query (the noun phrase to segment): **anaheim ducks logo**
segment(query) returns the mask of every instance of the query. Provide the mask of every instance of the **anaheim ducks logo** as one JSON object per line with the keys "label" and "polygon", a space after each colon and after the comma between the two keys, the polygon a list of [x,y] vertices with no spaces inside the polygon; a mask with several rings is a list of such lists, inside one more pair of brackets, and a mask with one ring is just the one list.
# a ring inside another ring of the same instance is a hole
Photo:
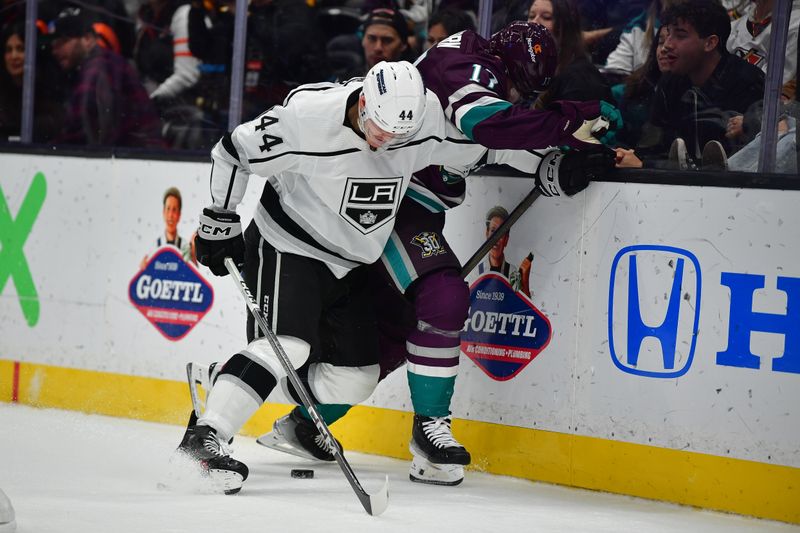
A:
{"label": "anaheim ducks logo", "polygon": [[395,215],[400,202],[402,177],[373,179],[365,178],[348,178],[340,211],[341,216],[362,233],[367,234],[382,226]]}
{"label": "anaheim ducks logo", "polygon": [[447,253],[447,251],[441,244],[437,233],[433,232],[422,232],[412,238],[411,243],[422,250],[421,257],[426,258]]}

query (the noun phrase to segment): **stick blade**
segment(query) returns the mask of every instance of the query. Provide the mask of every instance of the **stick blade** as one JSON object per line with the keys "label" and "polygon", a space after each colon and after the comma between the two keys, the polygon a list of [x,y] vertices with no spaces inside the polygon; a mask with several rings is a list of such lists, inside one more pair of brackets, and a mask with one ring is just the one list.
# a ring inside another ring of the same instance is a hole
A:
{"label": "stick blade", "polygon": [[389,478],[386,474],[384,483],[380,490],[377,493],[368,495],[368,502],[362,501],[367,512],[367,513],[373,516],[377,516],[383,513],[388,506],[388,500],[389,496],[388,489]]}

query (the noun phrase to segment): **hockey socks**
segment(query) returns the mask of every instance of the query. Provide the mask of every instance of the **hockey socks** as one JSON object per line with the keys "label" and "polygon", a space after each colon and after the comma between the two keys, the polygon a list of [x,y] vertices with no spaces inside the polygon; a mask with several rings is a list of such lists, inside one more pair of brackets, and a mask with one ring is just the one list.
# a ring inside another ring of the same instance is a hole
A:
{"label": "hockey socks", "polygon": [[[316,407],[318,413],[328,426],[329,426],[341,418],[351,409],[352,405],[342,404],[319,404],[314,406]],[[300,406],[295,409],[303,417],[308,420],[311,420],[311,417],[306,406]]]}
{"label": "hockey socks", "polygon": [[450,405],[453,393],[456,377],[431,377],[418,374],[408,371],[407,375],[412,403],[415,414],[433,417],[445,417],[450,415]]}

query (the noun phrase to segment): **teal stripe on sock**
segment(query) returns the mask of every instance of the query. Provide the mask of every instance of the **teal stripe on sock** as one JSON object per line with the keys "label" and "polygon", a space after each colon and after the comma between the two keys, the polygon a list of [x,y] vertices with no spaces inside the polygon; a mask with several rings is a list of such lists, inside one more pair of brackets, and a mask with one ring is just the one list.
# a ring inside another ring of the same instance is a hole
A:
{"label": "teal stripe on sock", "polygon": [[444,378],[423,376],[409,372],[407,374],[412,402],[415,413],[423,416],[436,417],[449,416],[451,399],[453,394],[456,377],[450,377]]}
{"label": "teal stripe on sock", "polygon": [[[318,412],[327,425],[333,424],[335,422],[346,414],[352,406],[345,404],[319,404],[315,406]],[[299,409],[301,415],[305,418],[310,420],[311,418],[310,414],[305,406],[300,406],[296,409]]]}

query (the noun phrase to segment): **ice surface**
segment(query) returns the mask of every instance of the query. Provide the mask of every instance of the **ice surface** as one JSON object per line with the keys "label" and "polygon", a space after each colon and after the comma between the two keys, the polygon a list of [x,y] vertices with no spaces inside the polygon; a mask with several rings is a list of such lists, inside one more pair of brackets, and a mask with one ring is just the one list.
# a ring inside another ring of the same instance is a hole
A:
{"label": "ice surface", "polygon": [[[380,518],[366,515],[336,464],[313,463],[264,448],[250,438],[236,437],[234,455],[250,467],[250,476],[238,496],[195,494],[196,484],[187,481],[178,490],[167,491],[156,488],[184,429],[179,427],[63,411],[0,403],[0,485],[16,508],[17,533],[233,533],[336,532],[349,533],[386,532],[548,532],[679,533],[800,532],[800,527],[615,495],[566,488],[468,471],[466,481],[458,487],[440,487],[415,484],[408,480],[408,462],[354,453],[346,455],[367,492],[379,489],[384,473],[389,475],[390,506]],[[314,479],[291,479],[291,468],[314,468]]]}

